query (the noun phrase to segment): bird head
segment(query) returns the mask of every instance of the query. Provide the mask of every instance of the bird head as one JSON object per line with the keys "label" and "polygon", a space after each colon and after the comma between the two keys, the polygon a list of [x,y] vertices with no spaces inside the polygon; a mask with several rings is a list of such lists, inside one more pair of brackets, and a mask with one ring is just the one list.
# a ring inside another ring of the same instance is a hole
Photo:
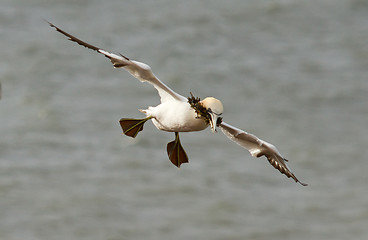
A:
{"label": "bird head", "polygon": [[221,101],[213,97],[208,97],[199,102],[202,104],[202,105],[207,111],[210,117],[209,121],[212,131],[215,132],[216,130],[217,121],[219,117],[223,112],[223,105]]}

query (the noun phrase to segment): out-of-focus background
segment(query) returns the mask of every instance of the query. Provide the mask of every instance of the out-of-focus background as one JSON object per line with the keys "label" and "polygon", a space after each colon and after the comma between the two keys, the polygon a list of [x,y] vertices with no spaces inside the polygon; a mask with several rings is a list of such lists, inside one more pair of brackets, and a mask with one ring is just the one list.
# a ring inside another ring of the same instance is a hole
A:
{"label": "out-of-focus background", "polygon": [[[365,239],[368,235],[368,144],[368,2],[364,0],[262,0],[254,1],[232,0],[227,1],[115,0],[59,0],[2,0],[0,8],[0,78],[3,93],[0,102],[0,238],[10,240],[106,239],[111,240],[130,239],[233,239],[303,239]],[[174,139],[174,134],[159,131],[149,122],[135,140],[122,135],[118,120],[122,117],[144,117],[137,109],[158,104],[159,99],[154,88],[138,81],[123,70],[115,70],[107,59],[70,41],[49,27],[43,18],[88,42],[149,64],[157,76],[180,94],[188,97],[191,92],[198,97],[215,96],[224,102],[224,120],[276,145],[282,154],[290,160],[289,166],[299,179],[308,183],[310,187],[302,187],[272,168],[265,158],[255,159],[245,150],[230,141],[221,132],[214,134],[208,129],[202,132],[181,134],[182,143],[191,161],[178,169],[169,162],[166,152],[166,144]]]}

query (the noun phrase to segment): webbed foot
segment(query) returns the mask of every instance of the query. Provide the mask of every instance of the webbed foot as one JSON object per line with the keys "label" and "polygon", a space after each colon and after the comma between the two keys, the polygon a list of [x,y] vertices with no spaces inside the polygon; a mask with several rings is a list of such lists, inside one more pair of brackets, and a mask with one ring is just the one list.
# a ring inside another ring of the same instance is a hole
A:
{"label": "webbed foot", "polygon": [[182,163],[188,163],[188,158],[186,153],[181,145],[178,132],[175,132],[175,140],[167,144],[167,150],[168,156],[170,160],[173,164],[179,168]]}
{"label": "webbed foot", "polygon": [[137,119],[123,118],[119,121],[125,135],[135,138],[139,132],[143,130],[143,127],[144,123],[150,119],[152,118],[150,117],[148,117],[144,119]]}

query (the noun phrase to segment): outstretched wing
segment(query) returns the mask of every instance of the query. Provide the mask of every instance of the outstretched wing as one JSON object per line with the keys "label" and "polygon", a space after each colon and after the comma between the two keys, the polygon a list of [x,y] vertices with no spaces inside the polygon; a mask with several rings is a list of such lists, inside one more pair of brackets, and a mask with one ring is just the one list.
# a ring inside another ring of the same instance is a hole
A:
{"label": "outstretched wing", "polygon": [[132,60],[123,55],[119,55],[112,53],[106,51],[102,49],[87,43],[75,37],[59,28],[52,23],[48,22],[49,25],[54,28],[59,32],[68,37],[68,40],[78,43],[78,44],[102,54],[106,57],[110,59],[115,68],[123,68],[136,78],[143,82],[148,82],[152,84],[157,90],[160,96],[162,102],[172,100],[187,101],[187,98],[183,97],[172,90],[162,82],[152,73],[151,68],[147,64],[140,62]]}
{"label": "outstretched wing", "polygon": [[283,174],[290,178],[290,177],[304,186],[307,186],[307,184],[300,182],[290,170],[286,163],[287,160],[281,155],[275,146],[258,138],[254,135],[248,133],[240,129],[234,127],[222,121],[219,126],[224,134],[233,141],[245,148],[249,151],[252,156],[256,157],[260,157],[264,155],[272,166],[277,169]]}

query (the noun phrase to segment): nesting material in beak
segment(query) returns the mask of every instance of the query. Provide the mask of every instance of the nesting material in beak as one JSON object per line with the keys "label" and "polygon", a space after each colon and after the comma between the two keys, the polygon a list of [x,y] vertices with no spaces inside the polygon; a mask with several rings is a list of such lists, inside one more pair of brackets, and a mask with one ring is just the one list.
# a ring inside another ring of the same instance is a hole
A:
{"label": "nesting material in beak", "polygon": [[199,98],[195,98],[191,93],[191,97],[188,97],[188,102],[195,111],[197,115],[197,117],[202,117],[207,124],[210,124],[212,132],[216,132],[216,127],[219,120],[221,121],[221,118],[219,117],[223,112],[223,106],[220,100],[217,99],[212,97],[208,97],[201,101]]}

